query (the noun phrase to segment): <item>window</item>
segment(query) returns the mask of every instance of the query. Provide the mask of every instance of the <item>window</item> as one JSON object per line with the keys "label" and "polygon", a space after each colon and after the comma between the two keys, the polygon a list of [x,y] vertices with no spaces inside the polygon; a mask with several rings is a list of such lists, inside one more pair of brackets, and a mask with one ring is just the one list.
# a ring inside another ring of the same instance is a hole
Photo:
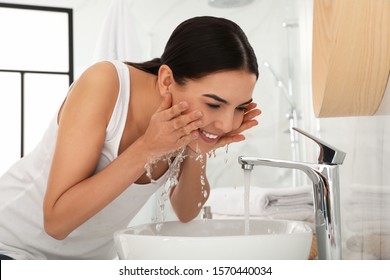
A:
{"label": "window", "polygon": [[6,4],[0,4],[0,122],[0,176],[15,161],[29,152],[35,147],[65,97],[69,86],[73,81],[73,50],[72,9]]}

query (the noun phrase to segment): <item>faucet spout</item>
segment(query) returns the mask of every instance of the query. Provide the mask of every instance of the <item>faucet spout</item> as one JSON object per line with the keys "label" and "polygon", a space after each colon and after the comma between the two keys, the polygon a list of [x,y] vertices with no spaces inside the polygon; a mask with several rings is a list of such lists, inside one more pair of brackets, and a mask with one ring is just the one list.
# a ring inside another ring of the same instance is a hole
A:
{"label": "faucet spout", "polygon": [[242,169],[247,169],[245,170],[253,169],[254,166],[258,166],[260,165],[264,166],[277,167],[283,168],[298,169],[302,171],[308,175],[312,182],[317,184],[320,180],[320,179],[317,173],[312,170],[311,164],[289,161],[262,158],[241,156],[237,159],[241,165]]}
{"label": "faucet spout", "polygon": [[334,180],[338,177],[338,165],[322,165],[298,162],[251,157],[240,156],[238,160],[242,168],[247,170],[259,165],[266,166],[284,168],[297,169],[303,171],[309,178],[313,185],[313,191],[314,209],[318,255],[318,259],[341,259],[341,240],[340,219],[339,186],[338,180]]}

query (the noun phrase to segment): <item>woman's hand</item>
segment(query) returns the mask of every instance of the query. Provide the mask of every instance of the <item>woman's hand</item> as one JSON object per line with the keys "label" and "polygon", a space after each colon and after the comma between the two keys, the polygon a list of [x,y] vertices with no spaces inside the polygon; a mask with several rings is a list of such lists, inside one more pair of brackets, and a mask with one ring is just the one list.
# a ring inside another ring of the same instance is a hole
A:
{"label": "woman's hand", "polygon": [[245,140],[245,136],[241,133],[253,127],[258,125],[258,121],[254,119],[261,114],[261,110],[257,108],[257,104],[253,102],[246,106],[243,119],[241,124],[239,128],[235,130],[232,131],[221,138],[217,143],[215,147],[215,149],[219,148],[231,143],[238,142]]}
{"label": "woman's hand", "polygon": [[145,144],[150,154],[150,160],[153,160],[177,150],[187,145],[192,141],[198,138],[198,128],[202,126],[201,118],[203,114],[199,111],[195,111],[184,114],[182,113],[188,109],[188,102],[181,102],[178,104],[172,106],[172,97],[170,93],[167,93],[164,97],[164,99],[156,112],[151,118],[149,125],[145,133],[142,137],[142,140]]}

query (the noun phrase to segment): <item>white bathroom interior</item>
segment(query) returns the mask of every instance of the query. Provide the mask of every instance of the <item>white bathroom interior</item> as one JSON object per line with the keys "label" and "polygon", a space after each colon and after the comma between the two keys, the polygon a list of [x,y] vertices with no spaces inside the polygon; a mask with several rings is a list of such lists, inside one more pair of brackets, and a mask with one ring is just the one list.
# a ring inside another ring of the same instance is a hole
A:
{"label": "white bathroom interior", "polygon": [[[176,25],[188,18],[201,15],[210,15],[228,18],[238,23],[246,33],[256,52],[259,65],[260,76],[253,97],[262,111],[259,121],[260,125],[245,134],[247,140],[218,150],[207,161],[207,173],[211,188],[210,207],[214,218],[239,215],[244,200],[237,200],[235,195],[241,195],[244,182],[243,172],[237,160],[242,155],[307,162],[317,162],[319,150],[315,143],[291,130],[292,126],[300,128],[345,152],[346,158],[340,168],[341,219],[343,259],[390,259],[390,115],[356,116],[317,118],[313,112],[312,91],[312,42],[313,20],[313,0],[224,0],[160,0],[2,0],[0,4],[34,5],[72,9],[73,23],[73,47],[74,79],[95,62],[109,59],[144,61],[161,56],[166,41]],[[0,69],[25,69],[43,71],[58,71],[58,74],[26,73],[23,80],[25,89],[22,115],[20,92],[21,86],[21,74],[11,71],[0,71],[0,128],[2,132],[0,151],[0,173],[4,173],[13,162],[33,149],[66,94],[69,83],[69,59],[67,13],[60,17],[41,16],[42,21],[36,20],[29,21],[29,16],[7,17],[0,5]],[[256,167],[251,175],[252,197],[274,191],[287,194],[311,191],[312,187],[304,172],[271,167]],[[303,198],[304,205],[297,205],[292,211],[282,212],[277,208],[258,213],[257,218],[274,218],[313,221],[312,198],[309,202]],[[157,204],[160,197],[158,193],[149,200],[130,225],[150,223],[162,218]],[[164,220],[172,220],[176,218],[167,205],[164,211]],[[21,148],[21,119],[23,115],[23,148]]]}

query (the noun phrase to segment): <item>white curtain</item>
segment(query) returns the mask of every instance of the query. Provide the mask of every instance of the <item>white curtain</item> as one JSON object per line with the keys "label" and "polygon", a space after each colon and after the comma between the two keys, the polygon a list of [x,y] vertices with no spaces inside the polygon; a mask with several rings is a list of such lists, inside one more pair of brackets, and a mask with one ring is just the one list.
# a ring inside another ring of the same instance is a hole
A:
{"label": "white curtain", "polygon": [[111,60],[134,61],[138,62],[142,60],[143,56],[143,52],[138,39],[136,21],[132,13],[132,6],[133,0],[113,0],[107,12],[104,22],[97,44],[94,54],[94,62],[105,60]]}

